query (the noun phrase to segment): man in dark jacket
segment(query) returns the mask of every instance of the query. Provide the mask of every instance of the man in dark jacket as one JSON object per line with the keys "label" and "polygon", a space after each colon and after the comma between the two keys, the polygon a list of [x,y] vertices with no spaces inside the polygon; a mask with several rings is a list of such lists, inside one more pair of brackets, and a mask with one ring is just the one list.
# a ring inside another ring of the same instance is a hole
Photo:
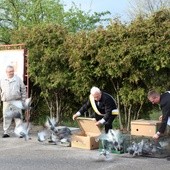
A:
{"label": "man in dark jacket", "polygon": [[90,95],[88,100],[87,101],[80,109],[77,113],[73,115],[73,120],[74,120],[79,116],[83,114],[84,112],[88,111],[89,108],[93,108],[94,112],[94,116],[97,122],[96,123],[97,126],[104,124],[105,128],[105,132],[108,133],[108,130],[111,129],[112,129],[112,123],[115,118],[116,117],[118,113],[116,103],[114,99],[110,94],[100,91],[100,89],[96,87],[92,87],[90,91]]}
{"label": "man in dark jacket", "polygon": [[153,137],[154,139],[158,139],[160,135],[164,133],[166,129],[166,127],[169,129],[167,129],[169,132],[170,122],[170,91],[164,92],[166,93],[161,94],[158,92],[153,90],[148,92],[148,97],[149,101],[153,104],[160,104],[160,107],[162,111],[161,121],[161,125],[157,132]]}

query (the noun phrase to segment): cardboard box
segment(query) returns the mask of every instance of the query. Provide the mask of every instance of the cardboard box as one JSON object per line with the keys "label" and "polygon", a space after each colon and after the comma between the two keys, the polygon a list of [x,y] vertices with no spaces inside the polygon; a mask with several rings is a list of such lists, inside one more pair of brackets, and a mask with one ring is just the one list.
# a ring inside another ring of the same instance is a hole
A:
{"label": "cardboard box", "polygon": [[156,120],[147,120],[139,119],[141,120],[137,120],[131,121],[131,135],[142,136],[152,137],[158,130],[158,129],[160,126],[161,122]]}
{"label": "cardboard box", "polygon": [[78,123],[81,131],[79,133],[72,135],[71,143],[71,147],[74,147],[79,148],[92,150],[93,149],[98,149],[99,147],[99,142],[96,142],[96,137],[98,137],[101,133],[101,129],[97,126],[95,125],[96,121],[94,118],[88,118],[78,117],[77,120]]}

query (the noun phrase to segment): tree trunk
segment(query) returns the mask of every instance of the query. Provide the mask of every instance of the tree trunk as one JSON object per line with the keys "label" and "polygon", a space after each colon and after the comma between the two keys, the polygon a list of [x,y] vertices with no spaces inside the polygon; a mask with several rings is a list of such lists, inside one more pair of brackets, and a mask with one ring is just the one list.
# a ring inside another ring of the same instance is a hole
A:
{"label": "tree trunk", "polygon": [[131,119],[131,111],[132,105],[130,104],[128,111],[128,118],[127,127],[127,131],[130,131]]}

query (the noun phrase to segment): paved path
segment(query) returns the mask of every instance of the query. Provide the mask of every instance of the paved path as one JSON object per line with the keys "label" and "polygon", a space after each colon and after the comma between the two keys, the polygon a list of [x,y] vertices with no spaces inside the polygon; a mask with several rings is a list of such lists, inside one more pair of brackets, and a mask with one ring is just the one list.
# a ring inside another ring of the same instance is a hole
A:
{"label": "paved path", "polygon": [[[112,158],[109,162],[101,159],[99,161],[97,158],[99,154],[98,150],[85,150],[76,148],[59,146],[46,143],[43,144],[37,141],[37,136],[38,128],[33,127],[31,131],[31,135],[32,139],[26,142],[23,138],[18,138],[12,133],[10,138],[0,138],[0,170],[166,170],[170,169],[170,162],[165,159],[149,158],[144,157],[136,158],[125,158],[126,154],[112,154]],[[0,131],[2,133],[2,126]]]}

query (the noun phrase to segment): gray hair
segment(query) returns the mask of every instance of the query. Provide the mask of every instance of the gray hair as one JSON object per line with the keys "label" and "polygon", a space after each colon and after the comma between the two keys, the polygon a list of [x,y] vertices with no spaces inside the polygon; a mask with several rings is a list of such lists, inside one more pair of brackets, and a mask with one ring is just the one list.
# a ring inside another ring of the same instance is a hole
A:
{"label": "gray hair", "polygon": [[155,90],[150,90],[148,93],[148,98],[153,97],[161,96],[160,95],[160,93]]}
{"label": "gray hair", "polygon": [[10,68],[14,69],[15,68],[11,65],[8,65],[6,68],[6,69]]}
{"label": "gray hair", "polygon": [[97,87],[93,86],[90,91],[90,92],[93,96],[95,93],[101,93],[100,89]]}

